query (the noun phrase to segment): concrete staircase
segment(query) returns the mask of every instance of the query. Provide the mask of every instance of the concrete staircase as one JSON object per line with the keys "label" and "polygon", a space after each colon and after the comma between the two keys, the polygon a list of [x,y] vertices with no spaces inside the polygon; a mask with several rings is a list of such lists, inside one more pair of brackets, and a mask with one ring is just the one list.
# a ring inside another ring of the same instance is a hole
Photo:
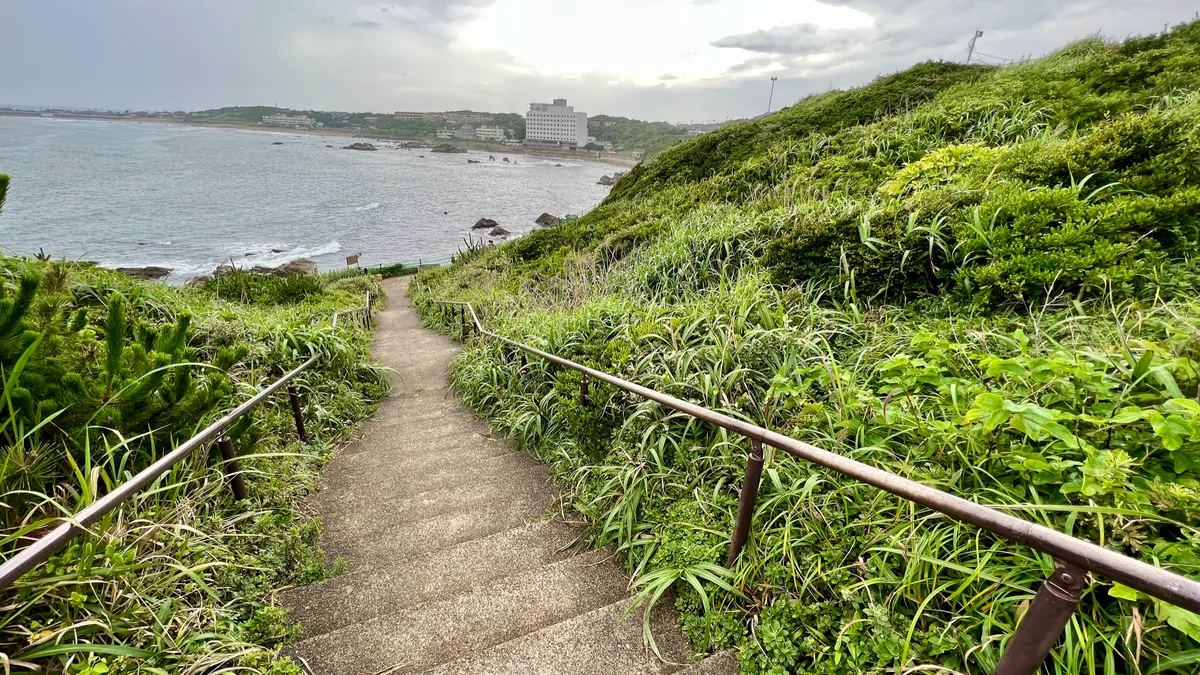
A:
{"label": "concrete staircase", "polygon": [[629,613],[628,578],[609,552],[576,545],[581,528],[563,515],[547,467],[492,435],[447,389],[446,368],[459,347],[448,338],[421,328],[416,313],[407,306],[405,278],[385,281],[390,309],[380,314],[373,352],[377,360],[397,371],[394,392],[374,419],[363,425],[362,438],[330,462],[313,505],[326,522],[322,543],[330,555],[344,557],[350,571],[334,579],[284,593],[283,601],[303,627],[303,639],[286,651],[316,675],[506,673],[652,674],[682,672],[722,675],[737,672],[737,660],[724,653],[695,665],[668,602],[661,602],[651,621],[663,660],[643,648],[641,609]]}

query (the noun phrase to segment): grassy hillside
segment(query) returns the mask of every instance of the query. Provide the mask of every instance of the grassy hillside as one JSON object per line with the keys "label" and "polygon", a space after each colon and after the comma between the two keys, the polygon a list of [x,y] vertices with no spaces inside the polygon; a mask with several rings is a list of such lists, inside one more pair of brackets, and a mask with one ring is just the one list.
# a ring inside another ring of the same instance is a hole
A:
{"label": "grassy hillside", "polygon": [[314,353],[324,358],[298,381],[306,407],[310,443],[298,442],[285,397],[268,401],[231,430],[249,488],[249,499],[234,504],[214,449],[195,453],[46,563],[0,594],[0,660],[8,668],[87,674],[239,671],[299,675],[298,665],[275,659],[275,649],[294,633],[271,600],[273,589],[320,580],[330,573],[316,544],[321,525],[299,509],[300,500],[315,486],[316,471],[354,422],[369,415],[387,382],[368,361],[369,333],[349,324],[331,328],[333,312],[362,306],[367,289],[379,293],[374,278],[298,277],[275,279],[238,274],[192,290],[134,281],[117,273],[73,263],[0,258],[0,374],[4,397],[0,422],[0,556],[5,558],[120,483]]}
{"label": "grassy hillside", "polygon": [[[471,300],[483,308],[492,329],[559,354],[1194,577],[1200,577],[1200,300],[1195,251],[1200,242],[1200,24],[1119,44],[1085,40],[1031,64],[998,69],[929,62],[854,90],[813,97],[759,121],[737,124],[673,147],[626,175],[603,204],[581,219],[494,248],[468,252],[450,269],[422,272],[413,295],[431,325],[447,327],[431,299]],[[745,673],[883,673],[933,665],[958,673],[989,672],[1052,560],[789,457],[769,457],[750,547],[733,569],[724,569],[747,441],[594,383],[590,406],[577,401],[578,375],[535,362],[525,367],[497,345],[475,340],[455,363],[454,383],[483,416],[555,466],[599,544],[617,544],[648,602],[673,585],[687,634],[703,650],[738,646]],[[1194,673],[1200,665],[1200,617],[1097,578],[1047,666],[1047,673]]]}
{"label": "grassy hillside", "polygon": [[612,142],[616,151],[643,150],[649,156],[655,155],[663,150],[688,138],[686,129],[664,122],[650,122],[606,115],[597,115],[588,118],[588,134],[602,141]]}

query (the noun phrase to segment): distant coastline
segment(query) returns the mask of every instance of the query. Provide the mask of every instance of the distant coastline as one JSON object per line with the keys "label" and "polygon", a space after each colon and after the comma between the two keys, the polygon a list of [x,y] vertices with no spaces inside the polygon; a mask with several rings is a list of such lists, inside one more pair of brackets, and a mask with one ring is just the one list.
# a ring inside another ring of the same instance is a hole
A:
{"label": "distant coastline", "polygon": [[[320,137],[358,138],[387,143],[419,142],[434,145],[445,140],[420,137],[389,137],[366,134],[362,130],[320,129],[300,129],[265,127],[259,125],[224,122],[201,122],[188,120],[148,117],[112,116],[64,113],[58,112],[49,117],[33,111],[7,111],[0,111],[0,117],[24,117],[42,119],[62,119],[154,124],[253,131],[269,134],[286,135],[300,135]],[[510,146],[455,139],[449,142],[480,152],[549,157],[555,157],[628,168],[635,166],[638,162],[629,158],[612,156],[597,156],[592,151],[560,152],[537,150],[532,151],[519,146]]]}

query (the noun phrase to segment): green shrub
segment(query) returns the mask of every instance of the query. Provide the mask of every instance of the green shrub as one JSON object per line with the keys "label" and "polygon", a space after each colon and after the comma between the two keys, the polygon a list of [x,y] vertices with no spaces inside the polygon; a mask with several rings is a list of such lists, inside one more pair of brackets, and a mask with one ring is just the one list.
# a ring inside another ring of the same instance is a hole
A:
{"label": "green shrub", "polygon": [[[426,324],[452,333],[456,328],[431,300],[471,301],[484,311],[489,329],[553,353],[1195,578],[1200,578],[1200,342],[1199,261],[1200,23],[1118,45],[1087,39],[1032,63],[996,69],[928,63],[854,91],[815,96],[767,118],[731,126],[672,148],[624,177],[605,202],[578,221],[498,247],[444,270],[420,273],[411,291]],[[750,543],[732,569],[723,568],[748,448],[746,439],[595,382],[589,406],[577,401],[578,377],[533,359],[523,367],[510,347],[481,338],[470,342],[452,366],[453,385],[491,424],[554,465],[597,546],[616,545],[643,601],[673,587],[685,634],[703,651],[737,646],[744,673],[885,673],[943,667],[948,672],[991,672],[1052,559],[779,452],[768,455]],[[1200,662],[1200,617],[1097,576],[1041,673],[1193,673]]]}

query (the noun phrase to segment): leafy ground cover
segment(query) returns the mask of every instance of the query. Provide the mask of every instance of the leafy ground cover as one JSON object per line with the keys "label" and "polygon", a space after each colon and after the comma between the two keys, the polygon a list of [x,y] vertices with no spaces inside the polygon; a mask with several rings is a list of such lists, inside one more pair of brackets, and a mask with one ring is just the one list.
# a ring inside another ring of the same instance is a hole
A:
{"label": "leafy ground cover", "polygon": [[0,556],[6,557],[101,496],[314,353],[323,358],[297,381],[305,405],[310,442],[298,442],[285,396],[266,402],[231,430],[249,489],[249,499],[234,503],[215,449],[192,455],[46,563],[0,594],[0,661],[5,669],[87,674],[236,672],[300,673],[299,666],[275,655],[295,631],[271,599],[277,588],[316,581],[334,572],[316,544],[321,524],[302,509],[300,500],[315,486],[316,472],[356,421],[368,416],[388,385],[377,368],[369,364],[368,332],[347,322],[334,329],[330,324],[335,311],[361,307],[368,291],[381,295],[374,276],[279,278],[237,274],[195,290],[134,281],[116,273],[74,263],[2,258],[0,262],[0,360],[4,397],[0,413]]}
{"label": "leafy ground cover", "polygon": [[[411,292],[427,323],[451,332],[454,322],[432,300],[468,300],[480,307],[493,331],[1196,578],[1200,576],[1200,307],[1194,251],[1200,242],[1200,196],[1194,159],[1200,144],[1200,23],[1121,43],[1086,40],[1030,64],[1001,68],[926,63],[855,90],[814,97],[762,120],[728,127],[669,149],[627,175],[600,207],[571,223],[460,257],[452,267],[420,272]],[[617,544],[647,604],[674,588],[685,631],[701,650],[737,646],[745,673],[990,672],[1038,585],[1054,567],[1050,559],[798,460],[769,456],[749,549],[731,570],[723,568],[748,444],[743,439],[593,382],[589,404],[578,401],[579,377],[477,338],[454,363],[453,382],[480,414],[553,465],[592,524],[596,544]],[[1200,616],[1096,578],[1043,671],[1050,673],[1194,673],[1200,665]]]}

